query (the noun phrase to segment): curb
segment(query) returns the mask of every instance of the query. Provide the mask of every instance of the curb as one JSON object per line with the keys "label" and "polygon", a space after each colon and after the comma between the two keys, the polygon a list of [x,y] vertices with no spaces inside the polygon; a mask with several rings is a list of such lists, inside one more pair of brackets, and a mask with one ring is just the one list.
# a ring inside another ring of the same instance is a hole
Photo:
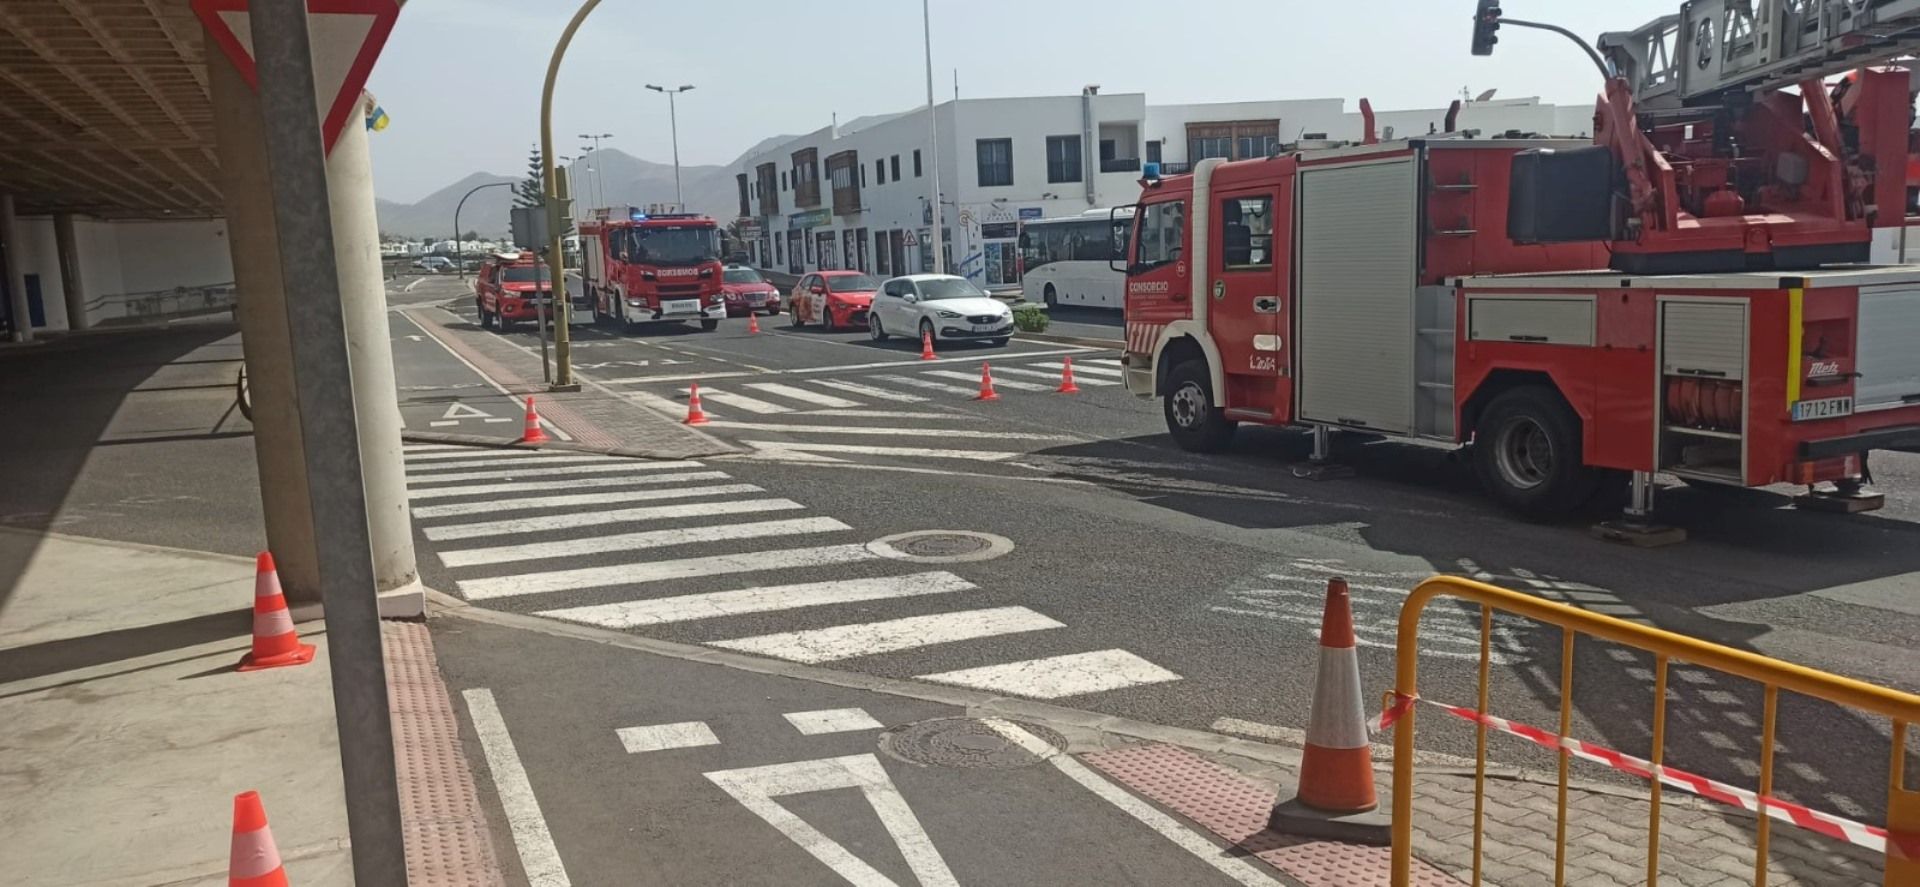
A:
{"label": "curb", "polygon": [[666,456],[618,446],[604,446],[574,442],[550,441],[540,444],[526,444],[519,441],[476,435],[442,432],[409,432],[402,432],[401,438],[403,442],[457,445],[506,450],[560,450],[614,456],[641,460],[678,461],[695,458],[711,458],[737,454],[737,450],[730,448],[679,456]]}

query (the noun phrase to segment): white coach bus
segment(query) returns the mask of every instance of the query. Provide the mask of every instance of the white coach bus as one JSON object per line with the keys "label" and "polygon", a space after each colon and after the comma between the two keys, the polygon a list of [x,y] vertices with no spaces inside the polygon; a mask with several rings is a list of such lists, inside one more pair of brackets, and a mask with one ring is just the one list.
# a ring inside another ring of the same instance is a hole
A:
{"label": "white coach bus", "polygon": [[1022,296],[1029,301],[1043,301],[1050,306],[1065,305],[1123,309],[1125,273],[1115,268],[1111,260],[1125,252],[1133,212],[1131,207],[1090,209],[1076,216],[1022,222],[1019,244],[1022,262]]}

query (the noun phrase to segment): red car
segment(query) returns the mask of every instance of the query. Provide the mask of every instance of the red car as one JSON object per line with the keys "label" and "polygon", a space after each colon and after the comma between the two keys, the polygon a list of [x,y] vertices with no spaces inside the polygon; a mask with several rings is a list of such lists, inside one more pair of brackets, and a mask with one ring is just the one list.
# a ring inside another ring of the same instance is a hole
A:
{"label": "red car", "polygon": [[727,313],[730,317],[763,312],[769,315],[777,315],[781,309],[778,290],[754,269],[743,265],[729,265],[724,269],[722,287]]}
{"label": "red car", "polygon": [[830,329],[841,327],[865,327],[869,308],[874,295],[881,287],[882,281],[878,277],[854,270],[830,270],[808,274],[802,277],[790,295],[789,304],[793,327],[798,328],[810,323],[819,323]]}
{"label": "red car", "polygon": [[481,325],[485,329],[506,328],[519,321],[537,322],[545,304],[550,301],[551,281],[546,269],[530,251],[517,254],[505,253],[487,257],[482,263],[475,278],[476,301]]}

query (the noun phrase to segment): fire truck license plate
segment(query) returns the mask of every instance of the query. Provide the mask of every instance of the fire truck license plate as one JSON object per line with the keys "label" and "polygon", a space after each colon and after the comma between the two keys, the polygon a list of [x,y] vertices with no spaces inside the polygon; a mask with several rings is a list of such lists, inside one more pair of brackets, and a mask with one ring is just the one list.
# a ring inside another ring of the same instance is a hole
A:
{"label": "fire truck license plate", "polygon": [[663,313],[668,314],[694,314],[699,312],[699,304],[697,300],[670,300],[663,302]]}
{"label": "fire truck license plate", "polygon": [[1832,418],[1847,416],[1853,414],[1853,397],[1835,397],[1815,400],[1800,401],[1793,405],[1792,414],[1793,421],[1801,421]]}

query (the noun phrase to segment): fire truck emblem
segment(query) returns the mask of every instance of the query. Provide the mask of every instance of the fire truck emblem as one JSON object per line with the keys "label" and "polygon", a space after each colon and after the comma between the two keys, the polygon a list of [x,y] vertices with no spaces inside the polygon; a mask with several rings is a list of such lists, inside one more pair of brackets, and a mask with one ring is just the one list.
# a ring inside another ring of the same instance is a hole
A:
{"label": "fire truck emblem", "polygon": [[1220,300],[1224,299],[1225,293],[1225,285],[1223,280],[1216,280],[1213,285],[1213,299]]}
{"label": "fire truck emblem", "polygon": [[1811,364],[1807,374],[1808,378],[1839,375],[1841,371],[1839,361],[1816,361]]}

